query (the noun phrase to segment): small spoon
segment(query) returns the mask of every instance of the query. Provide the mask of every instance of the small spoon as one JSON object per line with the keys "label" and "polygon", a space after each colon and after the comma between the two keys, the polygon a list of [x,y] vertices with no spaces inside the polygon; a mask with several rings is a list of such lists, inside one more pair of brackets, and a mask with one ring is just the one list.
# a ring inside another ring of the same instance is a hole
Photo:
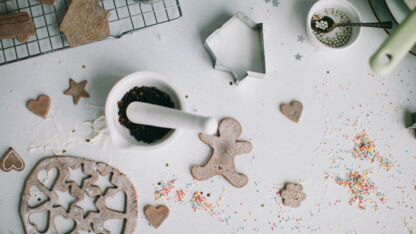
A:
{"label": "small spoon", "polygon": [[344,23],[335,23],[335,22],[331,17],[327,16],[322,16],[314,15],[312,18],[311,25],[312,29],[317,32],[322,33],[327,33],[331,32],[334,28],[339,27],[351,26],[366,27],[385,28],[390,29],[393,27],[393,23],[390,21],[383,22],[367,23],[350,23],[352,22]]}

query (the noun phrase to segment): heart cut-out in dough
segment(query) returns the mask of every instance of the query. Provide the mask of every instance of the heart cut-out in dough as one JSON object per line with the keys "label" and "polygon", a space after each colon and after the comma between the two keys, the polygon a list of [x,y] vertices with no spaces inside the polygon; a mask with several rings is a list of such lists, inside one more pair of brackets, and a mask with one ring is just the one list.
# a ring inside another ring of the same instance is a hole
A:
{"label": "heart cut-out in dough", "polygon": [[40,182],[48,188],[48,190],[52,190],[52,189],[58,178],[58,172],[57,168],[52,168],[47,171],[45,170],[40,170],[37,177]]}
{"label": "heart cut-out in dough", "polygon": [[105,201],[105,203],[106,207],[112,210],[124,213],[126,210],[126,196],[124,192],[120,191],[118,192],[112,196],[108,196]]}
{"label": "heart cut-out in dough", "polygon": [[75,229],[76,225],[75,221],[69,218],[68,220],[61,215],[55,217],[54,223],[58,234],[65,234],[70,233]]}
{"label": "heart cut-out in dough", "polygon": [[28,206],[32,208],[35,208],[45,203],[48,199],[48,197],[36,186],[32,186],[29,191],[30,195],[27,202]]}
{"label": "heart cut-out in dough", "polygon": [[104,222],[104,228],[112,234],[123,234],[123,230],[125,225],[125,220],[123,219],[109,219]]}
{"label": "heart cut-out in dough", "polygon": [[42,211],[44,212],[39,212],[31,214],[29,218],[30,223],[34,226],[39,233],[43,233],[47,231],[48,227],[49,216],[49,212],[47,211]]}

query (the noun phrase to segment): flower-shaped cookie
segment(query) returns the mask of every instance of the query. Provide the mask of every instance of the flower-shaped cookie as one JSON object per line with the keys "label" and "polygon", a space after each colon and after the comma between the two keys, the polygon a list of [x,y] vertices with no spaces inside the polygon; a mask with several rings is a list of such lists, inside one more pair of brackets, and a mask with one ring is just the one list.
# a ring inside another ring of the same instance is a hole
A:
{"label": "flower-shaped cookie", "polygon": [[281,195],[283,202],[284,205],[289,207],[296,208],[300,207],[301,202],[306,199],[306,195],[303,191],[303,186],[299,184],[289,183],[287,183],[284,188],[281,192]]}

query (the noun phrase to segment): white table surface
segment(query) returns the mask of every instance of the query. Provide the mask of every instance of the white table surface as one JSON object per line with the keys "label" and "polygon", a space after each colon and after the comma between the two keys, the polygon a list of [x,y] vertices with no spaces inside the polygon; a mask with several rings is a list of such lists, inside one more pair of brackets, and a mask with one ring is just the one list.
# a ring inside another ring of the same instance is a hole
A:
{"label": "white table surface", "polygon": [[[404,128],[403,116],[406,109],[416,112],[416,57],[408,55],[393,73],[385,77],[374,75],[368,65],[369,57],[386,37],[384,31],[377,29],[363,29],[359,39],[352,47],[344,51],[316,52],[307,40],[301,42],[297,40],[299,35],[305,36],[304,20],[308,10],[314,1],[298,0],[283,0],[277,7],[262,0],[215,0],[203,1],[181,0],[183,17],[177,21],[136,32],[119,40],[109,40],[0,67],[0,131],[0,152],[6,151],[12,145],[27,163],[24,172],[0,172],[0,233],[24,233],[18,211],[18,204],[24,181],[31,169],[40,159],[66,149],[66,155],[78,156],[106,162],[127,174],[135,185],[139,199],[139,219],[137,233],[341,233],[413,233],[416,229],[416,141],[412,132]],[[215,117],[231,116],[239,120],[243,127],[242,139],[250,139],[254,146],[253,153],[236,158],[236,168],[250,177],[247,187],[235,189],[220,176],[204,182],[194,181],[190,173],[190,166],[205,163],[211,150],[199,140],[196,133],[184,132],[170,145],[156,152],[122,152],[105,143],[89,144],[77,140],[85,138],[89,133],[88,126],[83,122],[94,119],[101,113],[107,93],[114,83],[128,74],[140,70],[150,70],[165,74],[184,100],[185,110]],[[227,74],[213,69],[211,59],[202,44],[203,40],[237,11],[242,11],[259,23],[264,21],[267,73],[263,80],[247,80],[239,86],[230,86],[231,77]],[[375,210],[370,205],[364,210],[358,208],[357,203],[347,204],[350,196],[347,189],[336,184],[333,176],[345,177],[348,168],[359,171],[373,169],[371,178],[387,200]],[[350,151],[353,147],[353,138],[363,130],[375,141],[378,153],[395,162],[394,168],[387,172],[374,164],[352,158]],[[284,207],[276,193],[287,182],[300,182],[308,197],[298,209]],[[155,202],[154,191],[158,181],[176,179],[175,190],[183,188],[187,193],[185,202],[178,203],[173,200]],[[171,214],[157,231],[143,217],[142,209],[146,204],[164,204],[170,206]],[[209,199],[214,203],[222,196],[219,206],[215,208],[220,215],[211,215],[204,211],[193,212],[189,201],[194,190],[212,194]],[[86,79],[91,98],[74,107],[71,98],[61,93],[67,88],[69,77],[79,81]],[[52,98],[52,109],[46,122],[26,110],[26,101],[45,93]],[[278,111],[279,104],[296,98],[303,102],[305,108],[299,124],[292,123]],[[375,21],[367,1],[353,0],[364,20]],[[58,139],[59,144],[45,150],[28,151],[28,145],[49,143],[51,139]],[[303,56],[299,61],[294,58],[297,53]],[[221,215],[227,217],[228,223],[221,221]],[[71,129],[78,130],[71,136]]]}

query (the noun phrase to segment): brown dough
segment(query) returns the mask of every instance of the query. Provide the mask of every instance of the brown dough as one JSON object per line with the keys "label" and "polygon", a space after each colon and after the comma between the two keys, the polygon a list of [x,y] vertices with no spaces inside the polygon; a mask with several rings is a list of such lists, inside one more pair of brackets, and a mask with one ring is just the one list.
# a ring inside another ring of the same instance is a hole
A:
{"label": "brown dough", "polygon": [[8,39],[17,38],[19,42],[23,43],[27,42],[28,38],[31,36],[37,35],[35,29],[31,16],[26,12],[21,12],[13,14],[10,15],[0,16],[0,40],[4,39]]}
{"label": "brown dough", "polygon": [[109,37],[110,33],[108,19],[110,13],[105,10],[100,4],[100,0],[72,0],[70,5],[60,26],[60,31],[63,32],[68,40],[71,47],[75,47],[87,44],[96,41],[104,39]]}
{"label": "brown dough", "polygon": [[73,97],[73,101],[75,105],[77,105],[82,97],[84,98],[88,98],[90,97],[89,93],[85,90],[86,84],[87,86],[87,81],[85,80],[78,83],[71,79],[70,78],[69,83],[70,87],[66,90],[64,91],[64,95],[71,96]]}
{"label": "brown dough", "polygon": [[248,178],[246,175],[237,172],[234,163],[234,159],[236,155],[252,152],[252,144],[247,141],[237,141],[242,132],[241,126],[237,120],[230,118],[224,118],[219,125],[219,130],[220,136],[213,136],[202,134],[199,135],[200,139],[211,147],[213,151],[210,159],[205,166],[192,166],[192,174],[195,179],[202,180],[206,180],[216,175],[221,175],[226,179],[234,186],[239,188],[245,186],[248,182]]}
{"label": "brown dough", "polygon": [[283,114],[284,115],[293,122],[298,123],[302,113],[303,109],[303,105],[301,102],[294,100],[295,101],[291,101],[289,104],[285,103],[280,105],[280,109]]}
{"label": "brown dough", "polygon": [[144,213],[146,217],[149,221],[152,226],[153,226],[157,229],[164,221],[168,216],[170,211],[169,212],[169,208],[167,206],[161,205],[156,207],[151,205],[145,206]]}
{"label": "brown dough", "polygon": [[50,108],[51,104],[51,100],[49,96],[45,95],[40,95],[36,100],[32,99],[28,101],[27,106],[28,109],[33,113],[45,119],[47,118]]}
{"label": "brown dough", "polygon": [[[58,216],[62,215],[65,219],[75,220],[76,226],[70,233],[78,233],[82,231],[88,232],[90,230],[96,233],[110,234],[110,232],[104,228],[104,221],[111,219],[120,219],[124,220],[124,234],[130,234],[134,233],[138,218],[137,196],[133,185],[126,176],[118,170],[105,163],[79,158],[63,156],[53,156],[40,161],[27,178],[20,202],[20,213],[26,233],[38,233],[35,225],[31,223],[29,219],[31,215],[40,212],[49,212],[48,227],[46,233],[57,233],[54,219]],[[105,203],[106,199],[113,197],[120,192],[125,193],[125,206],[124,211],[118,211],[108,208]],[[31,197],[31,187],[37,187],[48,199],[34,207],[29,206],[28,201]],[[55,167],[58,172],[49,189],[44,182],[39,181],[38,176],[40,171],[49,171]],[[95,199],[95,205],[98,211],[85,213],[81,207],[77,206],[77,202],[83,200],[85,195]],[[68,212],[58,203],[59,199],[56,190],[63,192],[68,192],[75,198],[74,202],[70,204]],[[68,168],[75,169],[82,167],[83,173],[87,176],[79,186],[76,182],[70,180],[70,172]],[[108,186],[103,192],[99,186],[93,185],[101,176],[110,176],[109,182],[113,186]]]}
{"label": "brown dough", "polygon": [[6,172],[8,172],[12,170],[13,169],[17,171],[21,171],[24,169],[25,165],[24,161],[23,160],[11,146],[5,154],[4,154],[0,160],[0,169],[1,169]]}

